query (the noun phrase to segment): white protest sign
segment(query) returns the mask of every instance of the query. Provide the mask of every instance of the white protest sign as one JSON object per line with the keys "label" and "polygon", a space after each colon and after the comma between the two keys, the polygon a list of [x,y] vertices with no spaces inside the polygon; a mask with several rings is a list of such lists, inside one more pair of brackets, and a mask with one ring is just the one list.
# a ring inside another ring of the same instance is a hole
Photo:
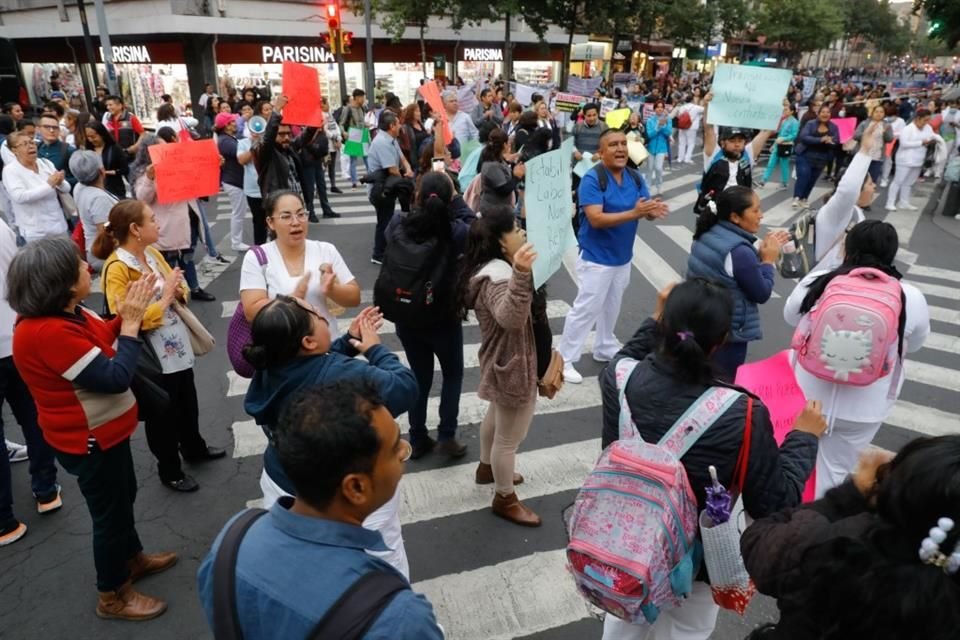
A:
{"label": "white protest sign", "polygon": [[792,71],[788,69],[779,69],[755,66],[727,64],[719,64],[715,74],[712,88],[713,98],[709,105],[708,116],[708,124],[767,130],[776,130],[783,112],[783,102],[792,77]]}
{"label": "white protest sign", "polygon": [[533,266],[534,287],[539,288],[561,267],[564,253],[576,243],[571,222],[573,209],[570,146],[539,155],[525,163],[525,190],[524,201],[527,224],[527,238],[533,245],[538,254]]}

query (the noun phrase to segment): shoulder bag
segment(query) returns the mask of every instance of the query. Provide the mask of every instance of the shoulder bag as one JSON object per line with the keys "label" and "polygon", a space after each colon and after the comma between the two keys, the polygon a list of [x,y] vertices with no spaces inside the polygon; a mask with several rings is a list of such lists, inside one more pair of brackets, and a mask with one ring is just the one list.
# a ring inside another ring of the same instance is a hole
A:
{"label": "shoulder bag", "polygon": [[[361,640],[382,612],[399,592],[410,588],[409,583],[396,573],[375,569],[365,574],[353,583],[327,611],[307,637],[311,640]],[[213,573],[213,623],[215,640],[242,640],[243,636],[237,609],[236,594],[236,566],[240,545],[245,534],[255,521],[268,512],[262,509],[250,509],[238,517],[225,532],[214,560]]]}
{"label": "shoulder bag", "polygon": [[[243,357],[243,349],[252,342],[250,323],[246,319],[242,303],[238,303],[228,327],[227,344],[228,357],[235,372],[239,375],[246,378],[252,378],[255,372],[254,367]],[[268,260],[262,246],[254,245],[249,248],[254,254],[261,268],[267,265]]]}
{"label": "shoulder bag", "polygon": [[200,357],[212,351],[216,343],[215,339],[193,312],[189,310],[187,306],[174,300],[173,308],[189,331],[191,346],[195,356]]}

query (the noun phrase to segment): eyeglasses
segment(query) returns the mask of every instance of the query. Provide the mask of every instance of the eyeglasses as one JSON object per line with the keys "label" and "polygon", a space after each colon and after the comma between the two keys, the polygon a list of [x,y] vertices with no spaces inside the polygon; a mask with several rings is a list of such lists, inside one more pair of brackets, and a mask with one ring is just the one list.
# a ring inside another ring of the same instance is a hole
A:
{"label": "eyeglasses", "polygon": [[58,131],[60,127],[58,126],[60,125],[40,125],[40,128],[50,131]]}
{"label": "eyeglasses", "polygon": [[19,144],[14,146],[13,148],[28,147],[36,147],[37,143],[33,140],[29,140],[29,141],[22,142]]}
{"label": "eyeglasses", "polygon": [[301,222],[307,220],[308,216],[307,212],[299,211],[301,212],[291,213],[287,212],[276,215],[270,217],[275,217],[284,223],[288,223],[292,222],[294,218]]}

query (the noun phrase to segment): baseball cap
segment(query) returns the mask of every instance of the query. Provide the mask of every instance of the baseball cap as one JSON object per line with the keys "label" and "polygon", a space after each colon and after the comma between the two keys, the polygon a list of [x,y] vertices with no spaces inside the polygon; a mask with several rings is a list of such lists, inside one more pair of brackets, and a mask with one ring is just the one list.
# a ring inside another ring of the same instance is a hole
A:
{"label": "baseball cap", "polygon": [[214,121],[214,129],[221,129],[225,127],[230,123],[236,121],[237,115],[230,113],[218,113]]}
{"label": "baseball cap", "polygon": [[739,127],[721,127],[719,133],[719,138],[721,141],[731,139],[735,137],[742,137],[745,139],[749,138],[747,130]]}

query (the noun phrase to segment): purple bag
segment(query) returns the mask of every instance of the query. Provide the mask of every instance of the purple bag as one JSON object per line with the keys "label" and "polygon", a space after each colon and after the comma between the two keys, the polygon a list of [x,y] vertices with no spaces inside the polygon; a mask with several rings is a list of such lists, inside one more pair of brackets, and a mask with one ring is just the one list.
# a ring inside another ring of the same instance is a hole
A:
{"label": "purple bag", "polygon": [[[246,378],[252,378],[255,372],[254,367],[243,357],[243,349],[252,342],[250,323],[246,319],[242,303],[238,303],[228,327],[227,346],[227,351],[232,367],[237,374]],[[267,257],[261,246],[254,245],[249,248],[255,255],[261,267],[267,264]]]}

